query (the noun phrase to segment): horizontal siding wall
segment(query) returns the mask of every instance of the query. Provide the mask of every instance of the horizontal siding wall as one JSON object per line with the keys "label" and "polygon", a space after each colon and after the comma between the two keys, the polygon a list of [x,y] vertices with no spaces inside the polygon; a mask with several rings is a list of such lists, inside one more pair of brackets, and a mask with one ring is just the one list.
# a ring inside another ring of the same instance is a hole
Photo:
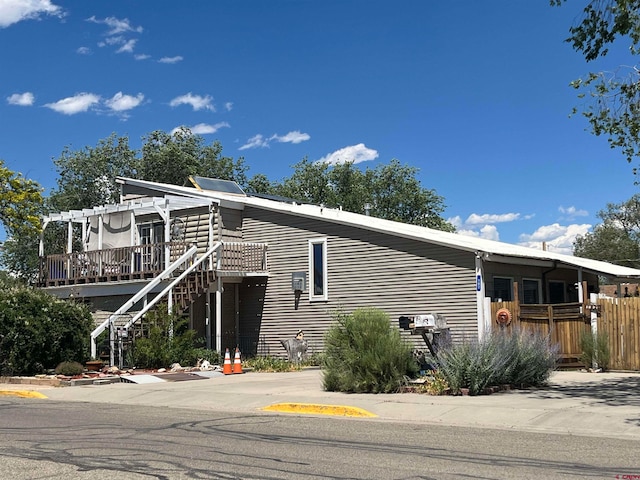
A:
{"label": "horizontal siding wall", "polygon": [[[189,244],[197,244],[199,256],[206,252],[208,248],[209,232],[209,214],[207,208],[197,208],[199,209],[183,210],[174,213],[176,216],[184,221],[184,240]],[[214,237],[217,228],[214,223]]]}
{"label": "horizontal siding wall", "polygon": [[[245,242],[267,242],[270,273],[262,300],[252,296],[251,304],[241,294],[241,330],[245,319],[252,329],[259,323],[261,335],[271,354],[285,354],[279,340],[294,337],[298,329],[303,329],[312,351],[321,351],[324,333],[331,324],[333,313],[339,310],[350,312],[359,307],[377,307],[389,314],[392,324],[397,325],[398,317],[404,314],[441,313],[446,317],[455,340],[467,337],[477,338],[477,326],[474,254],[354,228],[311,220],[289,215],[247,208],[244,213],[243,231]],[[297,300],[291,286],[292,272],[306,272],[309,284],[308,257],[308,239],[327,238],[328,278],[329,301],[325,302],[309,302],[308,289]],[[412,336],[403,331],[407,338],[421,348],[426,347],[420,336]]]}
{"label": "horizontal siding wall", "polygon": [[242,224],[243,220],[242,211],[228,208],[221,207],[219,210],[219,217],[221,239],[224,241],[233,242],[239,242],[243,240]]}

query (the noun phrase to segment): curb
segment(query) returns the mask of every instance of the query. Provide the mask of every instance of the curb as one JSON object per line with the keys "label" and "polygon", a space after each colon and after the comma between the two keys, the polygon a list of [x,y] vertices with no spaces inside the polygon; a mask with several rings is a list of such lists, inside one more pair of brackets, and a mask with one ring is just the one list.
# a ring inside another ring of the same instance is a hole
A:
{"label": "curb", "polygon": [[0,377],[0,383],[16,385],[29,385],[48,386],[57,387],[61,386],[61,380],[56,377],[48,377]]}
{"label": "curb", "polygon": [[377,417],[377,415],[358,407],[335,405],[296,403],[278,403],[260,409],[264,411],[287,413],[306,414],[316,414],[351,417],[372,418]]}
{"label": "curb", "polygon": [[21,397],[22,398],[32,398],[47,399],[48,397],[41,393],[36,391],[16,390],[0,390],[0,396],[4,395]]}

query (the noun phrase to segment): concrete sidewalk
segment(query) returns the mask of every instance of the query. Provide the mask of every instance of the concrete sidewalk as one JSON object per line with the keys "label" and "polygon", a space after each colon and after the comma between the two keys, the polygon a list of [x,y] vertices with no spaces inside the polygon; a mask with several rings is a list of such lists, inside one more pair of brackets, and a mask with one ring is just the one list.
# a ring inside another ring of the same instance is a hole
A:
{"label": "concrete sidewalk", "polygon": [[[120,383],[71,387],[58,387],[0,384],[0,391],[38,391],[52,400],[195,409],[204,411],[221,410],[243,415],[264,413],[263,408],[284,403],[308,404],[310,414],[329,414],[342,415],[347,406],[362,409],[375,415],[374,421],[395,421],[416,423],[512,429],[640,440],[640,373],[594,373],[562,371],[553,373],[548,387],[533,390],[514,390],[479,396],[434,396],[413,393],[393,394],[347,394],[324,391],[322,387],[322,371],[315,369],[289,373],[248,373],[210,378],[203,380],[140,384]],[[334,410],[323,408],[328,405],[341,407]]]}

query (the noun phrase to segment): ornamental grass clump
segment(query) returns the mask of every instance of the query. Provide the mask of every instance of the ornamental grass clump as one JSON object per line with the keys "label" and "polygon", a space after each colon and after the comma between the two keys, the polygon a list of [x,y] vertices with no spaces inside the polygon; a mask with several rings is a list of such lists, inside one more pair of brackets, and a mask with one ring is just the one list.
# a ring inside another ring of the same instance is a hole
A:
{"label": "ornamental grass clump", "polygon": [[489,335],[481,341],[463,343],[454,345],[440,351],[438,355],[439,370],[451,388],[453,393],[459,393],[464,389],[468,389],[471,396],[483,393],[487,387],[505,385],[524,387],[541,386],[547,381],[557,362],[557,346],[551,344],[549,337],[533,332],[514,329],[510,331],[500,331]]}
{"label": "ornamental grass clump", "polygon": [[403,341],[398,330],[391,327],[390,320],[385,312],[372,308],[356,309],[352,314],[336,314],[334,324],[327,332],[325,338],[325,352],[323,362],[323,383],[325,390],[356,393],[387,393],[396,392],[406,382],[406,378],[415,376],[418,371],[418,365],[412,353],[411,347]]}
{"label": "ornamental grass clump", "polygon": [[581,334],[579,341],[581,352],[580,360],[588,368],[594,367],[604,370],[608,370],[610,359],[610,352],[608,335],[604,332],[593,333],[590,331],[586,331]]}

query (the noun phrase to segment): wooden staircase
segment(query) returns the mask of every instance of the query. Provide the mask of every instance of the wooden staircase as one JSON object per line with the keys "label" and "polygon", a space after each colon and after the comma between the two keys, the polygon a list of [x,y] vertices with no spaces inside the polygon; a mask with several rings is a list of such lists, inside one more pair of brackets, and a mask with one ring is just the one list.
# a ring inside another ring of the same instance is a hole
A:
{"label": "wooden staircase", "polygon": [[215,281],[215,271],[200,269],[189,274],[173,288],[173,301],[174,311],[180,315],[186,311],[194,301],[208,290],[210,284]]}

